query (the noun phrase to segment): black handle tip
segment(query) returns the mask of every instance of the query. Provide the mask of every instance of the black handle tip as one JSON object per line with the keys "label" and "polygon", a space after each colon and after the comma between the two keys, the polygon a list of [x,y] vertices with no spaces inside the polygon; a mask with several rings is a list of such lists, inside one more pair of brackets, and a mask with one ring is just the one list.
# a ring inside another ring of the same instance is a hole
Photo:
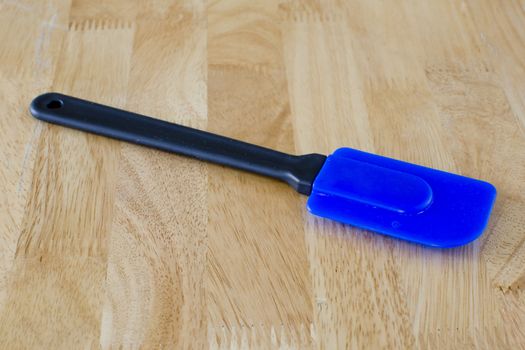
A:
{"label": "black handle tip", "polygon": [[53,92],[48,92],[50,93],[45,93],[38,96],[33,99],[30,105],[30,113],[37,119],[45,121],[50,121],[49,112],[55,110],[62,108],[64,106],[63,95]]}

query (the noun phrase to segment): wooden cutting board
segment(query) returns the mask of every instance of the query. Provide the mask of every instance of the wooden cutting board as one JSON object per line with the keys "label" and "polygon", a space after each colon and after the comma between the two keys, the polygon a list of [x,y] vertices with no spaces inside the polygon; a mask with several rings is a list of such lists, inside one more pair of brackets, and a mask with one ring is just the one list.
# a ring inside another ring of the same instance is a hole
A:
{"label": "wooden cutting board", "polygon": [[[263,1],[174,1],[0,0],[0,349],[158,348],[433,349],[516,349],[525,347],[525,11],[520,1]],[[487,180],[498,186],[498,199],[488,228],[482,238],[465,247],[449,250],[431,249],[308,216],[304,198],[276,181],[38,122],[28,114],[28,104],[35,95],[48,91],[57,91],[293,153],[327,153],[343,145]]]}

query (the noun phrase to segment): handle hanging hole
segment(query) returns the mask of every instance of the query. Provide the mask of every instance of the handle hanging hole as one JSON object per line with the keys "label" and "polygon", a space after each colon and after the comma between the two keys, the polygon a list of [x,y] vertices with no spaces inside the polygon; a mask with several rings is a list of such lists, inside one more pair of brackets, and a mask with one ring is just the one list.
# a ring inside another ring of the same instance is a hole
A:
{"label": "handle hanging hole", "polygon": [[57,100],[52,100],[47,103],[46,106],[49,109],[57,109],[62,107],[63,105],[63,101],[56,99]]}

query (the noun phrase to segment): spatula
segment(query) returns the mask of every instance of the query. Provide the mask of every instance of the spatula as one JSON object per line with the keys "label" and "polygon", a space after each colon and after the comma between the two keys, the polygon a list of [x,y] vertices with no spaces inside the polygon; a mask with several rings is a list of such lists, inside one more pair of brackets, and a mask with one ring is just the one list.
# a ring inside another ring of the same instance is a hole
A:
{"label": "spatula", "polygon": [[301,194],[308,195],[307,208],[312,214],[420,244],[438,247],[451,247],[463,245],[477,238],[485,229],[496,195],[496,187],[486,182],[349,148],[340,148],[327,157],[321,154],[291,155],[207,132],[179,125],[57,93],[46,93],[35,98],[29,107],[33,116],[44,121],[133,143],[183,155],[259,174],[286,182]]}

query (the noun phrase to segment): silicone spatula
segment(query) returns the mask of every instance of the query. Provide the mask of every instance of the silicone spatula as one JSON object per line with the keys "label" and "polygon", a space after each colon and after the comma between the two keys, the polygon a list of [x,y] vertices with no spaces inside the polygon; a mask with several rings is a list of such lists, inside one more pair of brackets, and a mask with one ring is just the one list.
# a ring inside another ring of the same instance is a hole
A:
{"label": "silicone spatula", "polygon": [[240,169],[284,181],[301,194],[308,195],[307,208],[312,214],[398,238],[426,245],[440,247],[451,247],[465,244],[477,238],[485,229],[496,195],[496,190],[494,186],[486,182],[348,148],[340,148],[327,157],[321,154],[291,155],[207,132],[155,119],[145,116],[56,93],[46,93],[35,98],[29,107],[33,116],[44,121],[97,134]]}

